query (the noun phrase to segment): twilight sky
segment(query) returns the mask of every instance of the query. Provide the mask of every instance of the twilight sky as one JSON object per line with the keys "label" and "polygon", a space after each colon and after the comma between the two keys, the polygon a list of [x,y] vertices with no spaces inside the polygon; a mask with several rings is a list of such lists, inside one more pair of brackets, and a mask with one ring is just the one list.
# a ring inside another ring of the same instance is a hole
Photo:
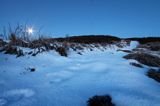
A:
{"label": "twilight sky", "polygon": [[3,26],[7,26],[9,22],[13,26],[18,23],[22,24],[26,22],[31,26],[33,26],[36,30],[43,26],[42,31],[43,33],[52,35],[57,37],[60,36],[65,36],[66,34],[73,35],[99,34],[107,34],[122,37],[130,37],[137,36],[135,37],[150,36],[160,36],[160,0],[0,0],[0,28],[2,29]]}

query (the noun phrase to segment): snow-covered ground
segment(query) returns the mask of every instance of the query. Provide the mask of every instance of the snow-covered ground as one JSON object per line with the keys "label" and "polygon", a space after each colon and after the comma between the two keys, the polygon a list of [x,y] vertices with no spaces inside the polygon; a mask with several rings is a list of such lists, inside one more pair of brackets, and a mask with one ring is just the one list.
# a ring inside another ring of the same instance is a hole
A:
{"label": "snow-covered ground", "polygon": [[[28,56],[21,57],[17,58],[13,55],[7,55],[0,52],[0,106],[86,106],[86,101],[91,97],[95,95],[103,95],[108,94],[112,96],[113,102],[118,106],[160,106],[160,84],[154,80],[149,78],[145,75],[148,67],[140,68],[129,65],[129,62],[134,60],[129,61],[122,58],[126,53],[112,49],[109,49],[103,52],[99,50],[95,50],[90,52],[86,50],[83,55],[79,55],[73,52],[70,53],[69,57],[63,57],[53,51],[40,53],[36,57]],[[27,68],[34,68],[37,70],[34,72],[30,72]]]}

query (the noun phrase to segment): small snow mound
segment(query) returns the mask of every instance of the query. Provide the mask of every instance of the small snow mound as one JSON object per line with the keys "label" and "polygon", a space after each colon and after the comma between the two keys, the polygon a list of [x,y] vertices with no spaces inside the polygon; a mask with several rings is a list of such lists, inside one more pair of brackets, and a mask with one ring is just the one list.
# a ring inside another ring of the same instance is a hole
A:
{"label": "small snow mound", "polygon": [[139,42],[137,41],[131,41],[130,44],[130,48],[132,49],[136,48],[139,44]]}
{"label": "small snow mound", "polygon": [[34,95],[36,93],[32,90],[28,89],[14,89],[16,90],[11,90],[6,93],[6,95],[10,96],[14,96],[15,94],[15,96],[18,95],[23,95],[25,97],[30,97]]}
{"label": "small snow mound", "polygon": [[129,46],[123,48],[122,50],[131,50],[135,48],[139,45],[139,42],[137,41],[131,41]]}

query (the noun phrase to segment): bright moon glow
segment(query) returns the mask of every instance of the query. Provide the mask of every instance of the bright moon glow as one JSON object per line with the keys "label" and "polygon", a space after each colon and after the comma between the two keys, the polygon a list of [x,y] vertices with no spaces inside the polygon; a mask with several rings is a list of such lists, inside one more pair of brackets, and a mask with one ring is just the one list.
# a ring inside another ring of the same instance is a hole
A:
{"label": "bright moon glow", "polygon": [[29,35],[33,34],[34,31],[33,28],[28,28],[27,31]]}

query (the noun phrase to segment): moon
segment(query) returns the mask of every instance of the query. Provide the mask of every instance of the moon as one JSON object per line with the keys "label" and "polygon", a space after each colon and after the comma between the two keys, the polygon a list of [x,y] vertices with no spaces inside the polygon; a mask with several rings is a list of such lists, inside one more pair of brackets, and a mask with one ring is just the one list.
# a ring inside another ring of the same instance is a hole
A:
{"label": "moon", "polygon": [[33,28],[28,28],[27,31],[29,35],[33,34],[34,31]]}

